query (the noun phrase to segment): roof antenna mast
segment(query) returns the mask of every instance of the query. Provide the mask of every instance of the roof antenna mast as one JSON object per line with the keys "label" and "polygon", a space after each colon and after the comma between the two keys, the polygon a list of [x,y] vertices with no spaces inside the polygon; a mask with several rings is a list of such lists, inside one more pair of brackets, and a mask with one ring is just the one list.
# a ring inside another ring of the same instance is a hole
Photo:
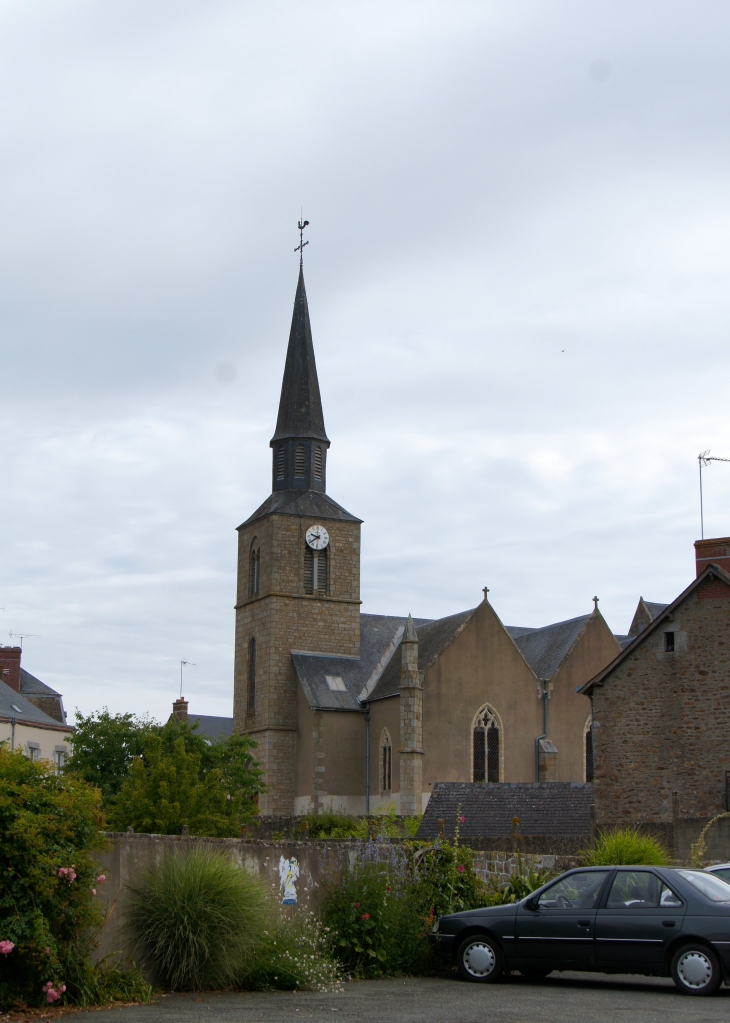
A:
{"label": "roof antenna mast", "polygon": [[300,212],[300,219],[298,223],[298,228],[300,235],[300,244],[293,250],[300,253],[300,269],[303,269],[303,250],[305,246],[309,244],[309,241],[303,241],[303,230],[309,225],[309,221],[303,219],[303,216]]}
{"label": "roof antenna mast", "polygon": [[710,456],[710,448],[698,455],[699,475],[700,499],[701,525],[701,539],[704,539],[704,524],[703,501],[702,471],[703,467],[707,467],[713,462],[723,462],[730,463],[730,458],[725,458],[714,456]]}
{"label": "roof antenna mast", "polygon": [[186,660],[180,660],[180,699],[182,699],[183,687],[183,666],[188,665],[195,666],[195,662],[190,662]]}

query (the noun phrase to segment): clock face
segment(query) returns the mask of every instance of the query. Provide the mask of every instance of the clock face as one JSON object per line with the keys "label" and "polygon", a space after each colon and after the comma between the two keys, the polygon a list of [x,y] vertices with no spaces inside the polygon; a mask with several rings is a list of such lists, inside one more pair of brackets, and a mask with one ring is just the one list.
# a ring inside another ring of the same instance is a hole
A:
{"label": "clock face", "polygon": [[305,536],[306,542],[311,549],[319,551],[324,549],[329,544],[329,536],[327,531],[322,525],[313,525],[307,529]]}

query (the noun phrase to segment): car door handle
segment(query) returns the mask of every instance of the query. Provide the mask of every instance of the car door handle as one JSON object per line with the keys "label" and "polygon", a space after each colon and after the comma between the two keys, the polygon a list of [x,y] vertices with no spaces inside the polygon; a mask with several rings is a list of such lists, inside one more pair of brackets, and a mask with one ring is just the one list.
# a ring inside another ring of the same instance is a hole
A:
{"label": "car door handle", "polygon": [[581,920],[577,921],[577,926],[582,927],[590,927],[590,920]]}
{"label": "car door handle", "polygon": [[675,925],[675,921],[673,920],[666,920],[662,921],[662,926],[667,927],[674,927]]}

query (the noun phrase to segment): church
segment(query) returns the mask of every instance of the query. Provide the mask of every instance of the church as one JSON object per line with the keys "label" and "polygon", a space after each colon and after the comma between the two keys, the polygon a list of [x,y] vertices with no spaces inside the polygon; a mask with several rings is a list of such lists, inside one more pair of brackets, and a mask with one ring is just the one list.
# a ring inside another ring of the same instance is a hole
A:
{"label": "church", "polygon": [[539,628],[504,626],[487,597],[471,609],[437,620],[360,613],[360,519],[328,496],[326,483],[329,448],[318,381],[303,270],[300,266],[276,427],[272,440],[272,493],[239,527],[235,640],[234,731],[255,739],[267,786],[259,801],[261,815],[293,815],[331,807],[362,815],[393,804],[399,814],[422,813],[437,781],[500,783],[546,781],[585,783],[593,780],[591,712],[589,697],[576,691],[616,658],[627,639],[613,635],[594,601],[589,614]]}

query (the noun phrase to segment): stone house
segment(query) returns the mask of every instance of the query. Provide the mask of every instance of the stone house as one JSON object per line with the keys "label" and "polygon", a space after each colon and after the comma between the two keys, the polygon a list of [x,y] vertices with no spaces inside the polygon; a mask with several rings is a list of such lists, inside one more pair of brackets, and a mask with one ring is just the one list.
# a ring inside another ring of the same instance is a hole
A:
{"label": "stone house", "polygon": [[238,529],[238,583],[236,609],[233,729],[255,737],[268,788],[259,801],[262,815],[288,815],[330,805],[361,814],[392,803],[400,813],[421,812],[436,782],[591,781],[590,702],[575,690],[616,657],[624,638],[613,636],[595,603],[590,614],[540,628],[505,627],[485,594],[478,607],[438,620],[360,613],[360,521],[326,493],[326,468],[330,443],[325,430],[303,274],[300,268],[272,453],[272,494]]}
{"label": "stone house", "polygon": [[670,605],[640,604],[632,627],[633,639],[614,660],[579,690],[592,700],[596,823],[602,827],[632,824],[670,827],[682,819],[708,818],[728,808],[730,769],[730,538],[696,541],[696,578]]}

